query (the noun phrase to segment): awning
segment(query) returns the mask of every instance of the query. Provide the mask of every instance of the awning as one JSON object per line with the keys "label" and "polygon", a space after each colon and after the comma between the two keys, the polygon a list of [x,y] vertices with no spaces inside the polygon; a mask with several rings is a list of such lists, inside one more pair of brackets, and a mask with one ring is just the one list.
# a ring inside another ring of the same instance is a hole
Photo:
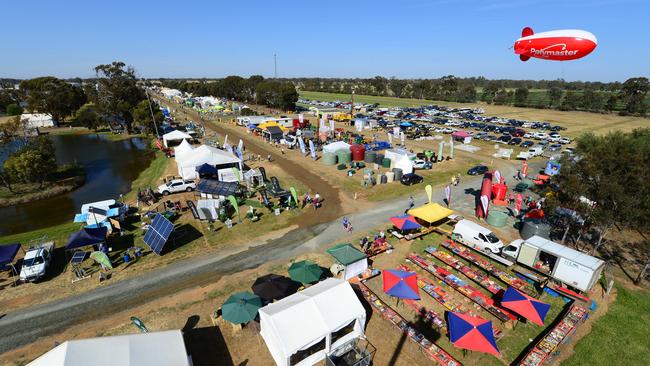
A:
{"label": "awning", "polygon": [[108,231],[106,227],[101,227],[99,228],[85,228],[71,235],[66,246],[66,250],[68,250],[86,246],[98,244],[105,241]]}
{"label": "awning", "polygon": [[2,245],[0,247],[0,266],[3,266],[7,264],[12,263],[17,253],[20,248],[21,247],[19,243],[14,243],[16,244]]}
{"label": "awning", "polygon": [[340,244],[336,246],[325,251],[333,256],[340,264],[344,265],[348,265],[367,258],[365,254],[355,248],[350,244]]}
{"label": "awning", "polygon": [[430,224],[441,220],[447,217],[453,213],[453,211],[442,206],[436,203],[426,204],[422,206],[409,210],[408,213],[421,220],[425,222]]}
{"label": "awning", "polygon": [[226,182],[220,181],[213,179],[202,179],[197,185],[196,190],[201,193],[223,196],[233,195],[239,188],[239,184],[236,182]]}
{"label": "awning", "polygon": [[281,135],[283,134],[283,132],[281,128],[277,126],[268,126],[265,128],[272,136]]}

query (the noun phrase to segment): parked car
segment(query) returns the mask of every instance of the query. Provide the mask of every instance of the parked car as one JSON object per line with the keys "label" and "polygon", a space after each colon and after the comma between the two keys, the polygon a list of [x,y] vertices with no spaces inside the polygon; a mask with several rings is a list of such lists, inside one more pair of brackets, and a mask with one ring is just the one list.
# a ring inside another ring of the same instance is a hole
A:
{"label": "parked car", "polygon": [[543,132],[536,132],[535,134],[534,132],[533,138],[537,140],[541,140],[546,139],[548,138],[548,134]]}
{"label": "parked car", "polygon": [[511,134],[512,136],[517,137],[522,137],[527,133],[522,129],[515,129]]}
{"label": "parked car", "polygon": [[569,144],[571,143],[571,139],[564,137],[563,137],[558,140],[558,142],[561,144]]}
{"label": "parked car", "polygon": [[420,159],[417,159],[413,161],[413,168],[416,169],[431,169],[432,167],[432,163],[428,162],[425,161]]}
{"label": "parked car", "polygon": [[534,145],[534,142],[532,141],[526,140],[528,141],[524,141],[520,146],[524,148],[526,148],[530,147]]}
{"label": "parked car", "polygon": [[487,166],[483,165],[478,165],[469,169],[467,172],[468,175],[481,175],[487,172],[489,169]]}
{"label": "parked car", "polygon": [[549,151],[553,152],[554,151],[558,151],[562,146],[559,144],[552,144],[548,147]]}
{"label": "parked car", "polygon": [[533,135],[530,133],[525,133],[523,136],[523,137],[528,139],[533,138]]}
{"label": "parked car", "polygon": [[522,141],[521,138],[517,137],[515,137],[508,141],[508,145],[519,145],[521,142]]}
{"label": "parked car", "polygon": [[40,280],[46,275],[47,271],[51,264],[54,246],[54,241],[50,241],[28,248],[25,254],[20,271],[20,279],[23,281],[34,282]]}
{"label": "parked car", "polygon": [[499,254],[504,245],[502,241],[497,237],[488,229],[472,221],[466,219],[462,219],[456,224],[452,232],[455,239],[463,244],[476,249],[480,251],[491,252],[495,254]]}
{"label": "parked car", "polygon": [[552,142],[560,142],[558,141],[562,138],[561,137],[558,133],[557,135],[550,135],[548,138],[549,141]]}
{"label": "parked car", "polygon": [[158,193],[164,195],[168,195],[171,193],[176,193],[185,191],[190,192],[196,189],[196,184],[194,181],[190,180],[175,179],[167,182],[168,183],[163,184],[158,187]]}
{"label": "parked car", "polygon": [[408,186],[415,184],[421,183],[423,181],[423,177],[420,176],[414,173],[409,173],[403,175],[400,180],[401,183]]}

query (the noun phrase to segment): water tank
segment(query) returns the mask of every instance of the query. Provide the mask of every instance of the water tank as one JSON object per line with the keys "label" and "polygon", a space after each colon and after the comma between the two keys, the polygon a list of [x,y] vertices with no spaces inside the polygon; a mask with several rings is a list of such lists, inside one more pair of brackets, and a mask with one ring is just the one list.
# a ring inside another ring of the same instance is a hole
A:
{"label": "water tank", "polygon": [[392,171],[394,174],[394,178],[396,181],[400,181],[402,177],[403,173],[403,172],[401,168],[393,168]]}
{"label": "water tank", "polygon": [[385,174],[387,178],[387,182],[389,183],[394,181],[395,175],[393,172],[386,172]]}
{"label": "water tank", "polygon": [[528,239],[531,237],[536,235],[544,238],[549,239],[550,235],[551,226],[546,222],[542,220],[538,219],[527,219],[522,222],[520,229],[520,236],[524,239]]}
{"label": "water tank", "polygon": [[366,151],[365,154],[364,161],[367,163],[375,163],[377,155],[378,154],[374,151]]}
{"label": "water tank", "polygon": [[360,144],[356,144],[349,147],[352,155],[352,160],[355,161],[364,161],[365,149],[364,145]]}
{"label": "water tank", "polygon": [[390,168],[391,164],[391,160],[387,158],[383,158],[382,161],[382,167],[386,168]]}
{"label": "water tank", "polygon": [[382,174],[380,177],[380,183],[382,184],[386,184],[388,182],[387,177],[386,175]]}
{"label": "water tank", "polygon": [[494,200],[505,201],[507,194],[508,189],[507,185],[500,183],[496,183],[498,184],[493,184],[492,189],[492,197]]}
{"label": "water tank", "polygon": [[352,155],[351,151],[343,149],[338,151],[337,152],[338,162],[341,164],[347,164],[351,162]]}
{"label": "water tank", "polygon": [[323,164],[328,165],[336,165],[338,161],[337,156],[336,154],[332,153],[327,153],[327,152],[323,154],[322,157]]}
{"label": "water tank", "polygon": [[375,163],[380,164],[378,165],[382,165],[384,157],[384,154],[381,154],[377,153],[376,156]]}
{"label": "water tank", "polygon": [[489,225],[496,227],[502,227],[506,225],[507,224],[508,214],[505,212],[498,210],[494,209],[490,209],[487,216],[486,221]]}

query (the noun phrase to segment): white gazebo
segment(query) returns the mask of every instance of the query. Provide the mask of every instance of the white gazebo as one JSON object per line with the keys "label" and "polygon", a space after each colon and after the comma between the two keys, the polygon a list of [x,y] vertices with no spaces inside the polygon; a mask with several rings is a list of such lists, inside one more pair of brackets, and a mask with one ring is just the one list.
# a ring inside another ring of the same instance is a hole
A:
{"label": "white gazebo", "polygon": [[183,179],[194,179],[198,177],[198,173],[196,172],[196,168],[204,164],[208,164],[216,167],[218,176],[222,180],[226,181],[241,180],[241,176],[235,176],[241,174],[234,174],[232,167],[236,168],[242,173],[242,163],[240,159],[232,153],[213,147],[205,145],[201,145],[191,151],[176,157],[178,173]]}
{"label": "white gazebo", "polygon": [[322,150],[326,153],[335,153],[340,150],[349,150],[349,149],[351,145],[342,141],[337,141],[323,146]]}
{"label": "white gazebo", "polygon": [[180,330],[125,335],[66,341],[28,364],[28,366],[84,366],[88,365],[99,366],[136,366],[188,366],[192,364],[186,350],[183,336]]}
{"label": "white gazebo", "polygon": [[171,141],[178,141],[186,139],[192,139],[192,136],[187,133],[181,131],[175,130],[172,131],[163,135],[163,142],[165,147],[169,147],[168,143]]}
{"label": "white gazebo", "polygon": [[297,293],[259,309],[261,334],[270,352],[278,366],[293,365],[302,366],[315,364],[323,360],[330,353],[364,335],[366,312],[352,288],[349,282],[340,279],[330,278]]}

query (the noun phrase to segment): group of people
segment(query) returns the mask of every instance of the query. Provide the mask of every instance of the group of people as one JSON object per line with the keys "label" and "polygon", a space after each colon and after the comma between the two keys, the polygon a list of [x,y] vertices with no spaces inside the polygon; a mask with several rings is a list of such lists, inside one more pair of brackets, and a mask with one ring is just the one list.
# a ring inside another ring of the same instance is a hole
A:
{"label": "group of people", "polygon": [[316,210],[321,207],[323,199],[322,198],[318,192],[317,191],[313,197],[311,196],[311,192],[307,192],[303,197],[302,209],[303,208],[307,206],[307,205],[312,204],[315,210]]}
{"label": "group of people", "polygon": [[366,236],[360,239],[360,245],[362,252],[367,253],[371,250],[373,246],[379,246],[385,243],[386,239],[385,234],[383,230],[378,231],[380,232],[374,234],[374,237],[372,241],[369,236]]}

